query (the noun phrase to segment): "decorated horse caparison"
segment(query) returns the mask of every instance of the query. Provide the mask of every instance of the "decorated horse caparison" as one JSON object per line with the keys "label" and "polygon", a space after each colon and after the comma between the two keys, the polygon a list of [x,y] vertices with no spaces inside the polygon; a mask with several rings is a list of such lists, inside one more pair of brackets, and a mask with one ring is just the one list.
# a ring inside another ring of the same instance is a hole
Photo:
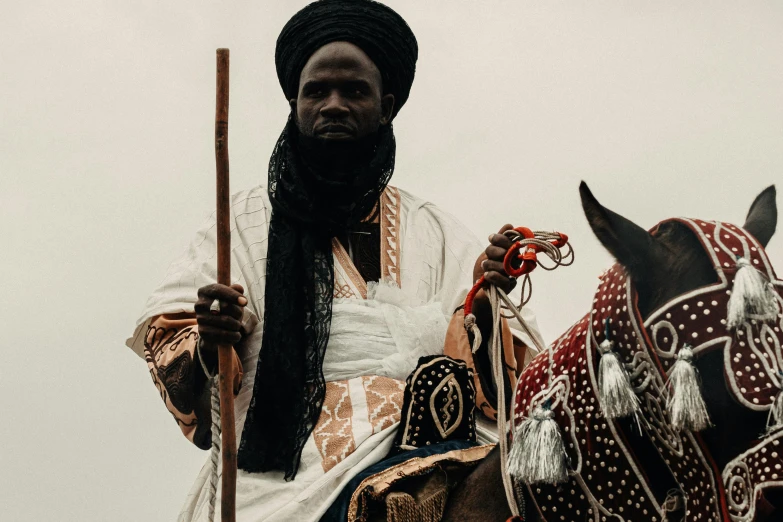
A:
{"label": "decorated horse caparison", "polygon": [[[783,520],[783,383],[782,282],[777,278],[764,249],[775,231],[777,219],[774,187],[767,188],[754,200],[743,226],[699,219],[668,219],[648,231],[601,205],[583,182],[580,189],[583,208],[592,230],[618,263],[602,274],[590,311],[536,358],[521,374],[511,402],[513,443],[507,469],[514,478],[515,509],[525,521],[724,521],[739,522]],[[512,516],[504,490],[500,450],[495,450],[451,492],[443,521],[505,520]]]}

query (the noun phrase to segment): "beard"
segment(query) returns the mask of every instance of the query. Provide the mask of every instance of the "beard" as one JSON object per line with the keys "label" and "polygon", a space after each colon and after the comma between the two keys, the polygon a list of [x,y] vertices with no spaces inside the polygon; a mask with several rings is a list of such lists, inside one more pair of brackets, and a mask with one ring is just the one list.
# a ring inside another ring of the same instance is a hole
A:
{"label": "beard", "polygon": [[297,125],[297,134],[296,143],[301,162],[304,167],[321,178],[338,182],[353,182],[367,169],[375,156],[379,142],[380,132],[378,130],[362,137],[353,139],[327,139],[304,135]]}
{"label": "beard", "polygon": [[366,217],[367,210],[374,210],[374,203],[367,209],[367,197],[373,194],[375,198],[379,197],[378,187],[385,187],[393,170],[395,146],[392,125],[382,125],[374,132],[356,139],[326,139],[302,134],[292,116],[287,126],[291,163],[299,166],[298,171],[316,215],[327,217],[329,221],[338,214],[343,216],[338,222],[346,218],[350,221],[356,221]]}

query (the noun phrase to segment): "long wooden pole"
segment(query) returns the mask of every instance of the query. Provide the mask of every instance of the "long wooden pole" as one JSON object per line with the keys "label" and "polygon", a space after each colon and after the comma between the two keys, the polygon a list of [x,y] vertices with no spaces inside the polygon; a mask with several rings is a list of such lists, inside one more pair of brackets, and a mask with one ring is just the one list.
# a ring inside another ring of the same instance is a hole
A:
{"label": "long wooden pole", "polygon": [[[217,278],[219,284],[230,285],[230,245],[228,123],[229,93],[229,49],[217,49],[217,87],[215,133],[215,145],[217,180]],[[235,507],[237,462],[233,389],[234,373],[233,346],[220,344],[218,353],[219,361],[219,376],[218,381],[220,401],[222,443],[222,465],[221,522],[235,522]]]}

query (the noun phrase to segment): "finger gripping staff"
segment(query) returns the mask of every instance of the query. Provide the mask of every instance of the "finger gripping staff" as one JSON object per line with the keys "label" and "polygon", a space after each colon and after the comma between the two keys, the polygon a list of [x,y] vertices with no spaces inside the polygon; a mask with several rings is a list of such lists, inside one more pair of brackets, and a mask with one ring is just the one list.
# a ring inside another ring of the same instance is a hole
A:
{"label": "finger gripping staff", "polygon": [[[499,443],[501,455],[501,474],[508,504],[513,515],[518,517],[520,513],[511,477],[528,484],[541,482],[558,483],[565,481],[568,475],[567,462],[564,443],[550,401],[536,405],[535,409],[515,428],[512,417],[511,431],[515,432],[513,445],[509,454],[505,390],[503,382],[503,350],[500,332],[503,318],[517,318],[523,331],[528,335],[539,353],[546,350],[537,332],[529,328],[521,314],[521,309],[529,300],[531,292],[530,274],[538,265],[548,270],[573,264],[574,254],[567,235],[559,232],[533,231],[526,227],[517,227],[504,233],[513,243],[505,255],[503,265],[506,273],[513,278],[523,277],[521,302],[516,306],[504,291],[491,284],[482,276],[469,291],[465,301],[465,327],[473,336],[472,352],[476,353],[482,343],[481,333],[472,310],[476,294],[486,286],[492,311],[492,331],[489,346],[492,376],[498,395],[498,413]],[[553,355],[550,348],[548,352],[548,382],[553,382]],[[552,265],[542,263],[539,259],[540,253],[551,260]],[[503,315],[503,309],[512,312],[510,316]]]}

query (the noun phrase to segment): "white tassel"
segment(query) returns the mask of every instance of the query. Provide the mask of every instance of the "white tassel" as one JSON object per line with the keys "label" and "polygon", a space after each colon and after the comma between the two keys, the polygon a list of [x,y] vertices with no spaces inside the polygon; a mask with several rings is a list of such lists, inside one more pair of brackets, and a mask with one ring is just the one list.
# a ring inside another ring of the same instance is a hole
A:
{"label": "white tassel", "polygon": [[686,345],[677,353],[677,360],[670,370],[667,383],[670,387],[670,396],[667,402],[667,407],[673,427],[677,432],[686,429],[692,431],[700,431],[711,426],[706,406],[701,394],[698,373],[693,363],[693,354],[691,348]]}
{"label": "white tassel", "polygon": [[536,407],[531,415],[522,422],[516,431],[511,451],[508,458],[508,471],[511,476],[527,484],[543,483],[552,484],[562,483],[568,481],[567,460],[565,447],[559,427],[554,419],[554,413],[545,405]]}
{"label": "white tassel", "polygon": [[774,319],[777,314],[777,303],[769,284],[760,272],[752,266],[747,258],[739,258],[737,262],[738,269],[736,273],[730,298],[728,303],[727,328],[733,329],[747,322],[750,316],[763,321]]}
{"label": "white tassel", "polygon": [[476,319],[475,315],[471,313],[465,316],[464,320],[464,324],[465,328],[473,334],[473,344],[471,349],[473,354],[477,352],[481,345],[482,341],[482,336],[479,328],[476,324]]}
{"label": "white tassel", "polygon": [[623,417],[636,413],[640,407],[640,400],[635,394],[628,375],[617,354],[612,349],[614,344],[608,340],[604,340],[599,346],[601,357],[599,362],[598,375],[599,399],[602,411],[606,417],[611,419]]}

